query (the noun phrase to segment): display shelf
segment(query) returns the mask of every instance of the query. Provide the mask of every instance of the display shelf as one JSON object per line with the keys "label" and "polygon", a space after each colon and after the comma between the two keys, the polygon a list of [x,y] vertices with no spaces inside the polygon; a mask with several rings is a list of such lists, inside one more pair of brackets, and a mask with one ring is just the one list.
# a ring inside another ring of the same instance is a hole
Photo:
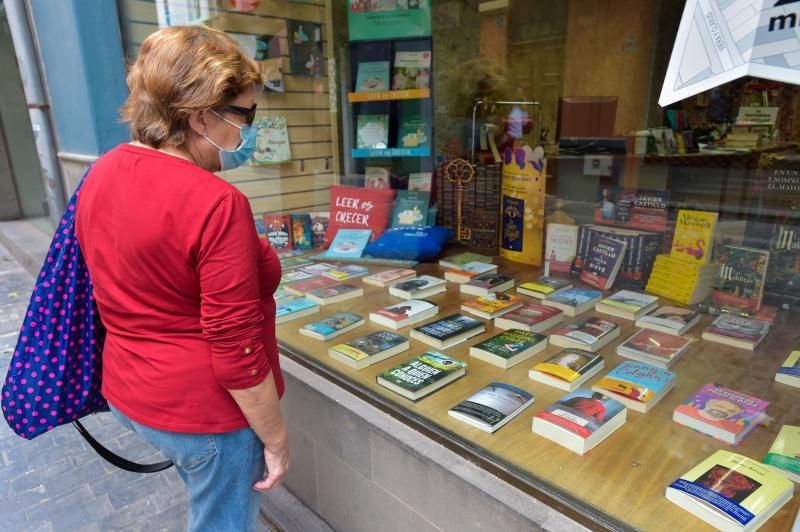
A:
{"label": "display shelf", "polygon": [[383,91],[357,92],[352,92],[348,94],[348,101],[352,103],[379,101],[393,101],[402,100],[425,99],[430,98],[431,93],[429,88],[422,88],[420,89],[397,90]]}
{"label": "display shelf", "polygon": [[426,157],[430,156],[430,147],[424,147],[422,148],[396,148],[374,149],[353,149],[350,155],[354,158],[364,158],[415,157]]}
{"label": "display shelf", "polygon": [[[356,312],[366,317],[370,312],[401,300],[388,294],[388,290],[364,284],[365,297],[322,308],[321,313],[279,325],[276,332],[285,351],[307,360],[333,381],[378,399],[412,426],[420,423],[430,432],[439,434],[479,463],[486,462],[526,480],[531,496],[542,490],[601,527],[615,529],[630,527],[658,531],[687,530],[712,530],[707,524],[668,501],[664,495],[667,485],[718,449],[727,449],[762,461],[782,425],[800,423],[800,390],[774,382],[774,373],[792,348],[800,344],[800,329],[792,326],[793,314],[781,313],[769,336],[754,353],[700,340],[700,334],[713,318],[708,315],[684,336],[694,339],[687,353],[670,369],[677,374],[677,386],[647,414],[629,412],[627,423],[583,458],[531,432],[531,417],[567,393],[531,380],[528,376],[530,366],[561,350],[553,345],[528,360],[506,371],[468,356],[469,347],[500,332],[488,321],[487,332],[442,352],[468,363],[467,375],[415,404],[375,384],[378,373],[433,348],[411,339],[411,349],[359,372],[335,361],[327,355],[327,348],[382,329],[372,321],[330,342],[312,341],[296,332],[301,325],[340,312]],[[756,429],[735,449],[672,421],[672,410],[705,383],[715,382],[770,401],[767,422]],[[535,394],[534,404],[492,436],[447,415],[448,409],[493,380],[521,387]],[[606,361],[606,369],[585,384],[588,388],[624,359],[615,354],[615,347],[636,331],[633,321],[614,319],[623,327],[621,337],[600,351]],[[461,303],[473,296],[461,295],[456,284],[448,283],[448,292],[427,298],[440,306],[439,314],[417,326],[459,311]],[[800,505],[797,495],[760,529],[778,531],[789,530]],[[497,259],[501,272],[514,275],[518,282],[532,280],[538,275],[538,269]],[[446,270],[430,263],[418,266],[418,273],[442,276]],[[409,327],[397,331],[408,338]],[[385,269],[371,266],[371,272]],[[592,311],[584,316],[600,315]],[[567,317],[564,324],[576,319]]]}

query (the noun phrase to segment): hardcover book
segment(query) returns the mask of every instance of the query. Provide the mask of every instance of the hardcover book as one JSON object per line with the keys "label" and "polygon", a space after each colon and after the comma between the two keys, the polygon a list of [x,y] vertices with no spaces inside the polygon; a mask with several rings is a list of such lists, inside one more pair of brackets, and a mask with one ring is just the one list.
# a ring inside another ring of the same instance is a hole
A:
{"label": "hardcover book", "polygon": [[540,333],[563,321],[563,312],[555,308],[536,304],[529,304],[520,307],[500,317],[495,320],[495,327],[503,329],[522,329],[534,332]]}
{"label": "hardcover book", "polygon": [[330,356],[356,369],[361,369],[386,359],[394,355],[409,349],[409,341],[401,335],[387,331],[378,331],[348,342],[331,347],[328,352]]}
{"label": "hardcover book", "polygon": [[454,314],[441,319],[413,329],[410,334],[411,338],[415,339],[441,349],[445,349],[449,347],[481,333],[485,331],[485,325],[482,321],[458,314]]}
{"label": "hardcover book", "polygon": [[477,392],[455,406],[448,411],[448,415],[465,422],[485,432],[493,433],[520,413],[535,400],[533,395],[524,390],[504,383],[492,382]]}
{"label": "hardcover book", "polygon": [[339,229],[336,234],[328,250],[325,252],[324,257],[330,259],[351,259],[360,258],[372,235],[372,231],[368,229]]}
{"label": "hardcover book", "polygon": [[766,276],[770,253],[764,250],[735,246],[723,246],[722,254],[719,258],[720,266],[716,287],[713,293],[713,300],[715,305],[723,307],[733,307],[756,313],[760,310],[764,289]]}
{"label": "hardcover book", "polygon": [[578,226],[554,223],[548,223],[546,231],[545,258],[545,270],[547,276],[556,273],[565,275],[570,273],[577,250]]}
{"label": "hardcover book", "polygon": [[778,511],[792,497],[794,486],[792,482],[775,469],[744,456],[720,449],[666,487],[666,498],[719,530],[731,531],[736,530],[749,531],[756,530]]}
{"label": "hardcover book", "polygon": [[273,248],[277,250],[287,250],[293,248],[290,229],[290,219],[288,215],[278,215],[276,216],[265,216],[265,223],[268,241]]}
{"label": "hardcover book", "polygon": [[392,283],[404,281],[416,277],[416,271],[411,269],[392,269],[370,275],[363,278],[363,282],[369,284],[381,287],[385,287]]}
{"label": "hardcover book", "polygon": [[547,338],[540,334],[518,329],[510,329],[470,347],[470,355],[501,368],[507,369],[529,358],[547,347]]}
{"label": "hardcover book", "polygon": [[687,210],[679,210],[676,225],[671,251],[671,257],[681,259],[699,265],[707,264],[711,258],[711,252],[713,248],[714,236],[717,220],[719,213]]}
{"label": "hardcover book", "polygon": [[800,426],[783,425],[765,458],[764,463],[780,469],[783,473],[795,482],[800,483]]}
{"label": "hardcover book", "polygon": [[744,349],[753,350],[757,347],[769,331],[769,324],[763,321],[727,314],[723,314],[716,318],[714,322],[702,333],[702,338],[709,341],[721,343]]}
{"label": "hardcover book", "polygon": [[390,68],[389,61],[374,61],[370,62],[362,62],[358,64],[355,92],[385,91],[390,89]]}
{"label": "hardcover book", "polygon": [[800,350],[796,350],[791,352],[776,373],[775,380],[781,383],[800,388]]}
{"label": "hardcover book", "polygon": [[516,289],[519,293],[540,299],[545,299],[553,296],[568,289],[572,286],[571,282],[565,279],[548,276],[541,276],[536,281],[521,283]]}
{"label": "hardcover book", "polygon": [[312,241],[314,248],[323,247],[325,240],[330,216],[329,212],[318,211],[309,213],[311,219]]}
{"label": "hardcover book", "polygon": [[592,377],[601,371],[604,366],[604,360],[600,355],[581,349],[569,348],[563,350],[532,367],[529,371],[529,377],[534,380],[570,392],[580,387]]}
{"label": "hardcover book", "polygon": [[673,413],[673,420],[680,424],[684,425],[729,444],[736,445],[761,422],[769,403],[761,399],[715,384],[707,384],[702,387],[684,403],[676,407]]}
{"label": "hardcover book", "polygon": [[635,333],[624,342],[617,346],[616,351],[620,356],[652,364],[662,368],[668,368],[678,360],[685,352],[692,341],[670,333],[646,329],[642,329]]}
{"label": "hardcover book", "polygon": [[307,214],[290,214],[290,220],[292,233],[293,247],[299,249],[311,249],[313,246],[313,236],[311,228],[311,217]]}
{"label": "hardcover book", "polygon": [[305,298],[299,298],[281,303],[276,305],[276,324],[300,318],[319,311],[320,306],[316,303]]}
{"label": "hardcover book", "polygon": [[574,287],[545,298],[542,304],[560,309],[568,316],[577,316],[594,307],[595,303],[602,297],[602,292],[596,290]]}
{"label": "hardcover book", "polygon": [[627,244],[624,242],[599,235],[592,239],[580,277],[581,281],[600,290],[606,290],[611,288],[621,267]]}
{"label": "hardcover book", "polygon": [[327,270],[322,275],[338,281],[341,281],[365,275],[367,274],[369,270],[362,266],[350,264]]}
{"label": "hardcover book", "polygon": [[697,323],[702,315],[698,309],[690,309],[667,306],[661,306],[653,312],[639,318],[635,324],[636,326],[670,334],[678,335],[682,335]]}
{"label": "hardcover book", "polygon": [[397,191],[396,200],[391,219],[391,227],[408,226],[423,226],[427,225],[427,219],[430,196],[430,192],[419,192],[404,190]]}
{"label": "hardcover book", "polygon": [[430,87],[431,51],[398,51],[395,55],[392,84],[392,90],[398,90],[428,88]]}
{"label": "hardcover book", "polygon": [[439,260],[439,265],[449,269],[459,269],[464,265],[471,262],[483,262],[491,264],[492,262],[492,258],[488,256],[471,252],[465,252],[450,256]]}
{"label": "hardcover book", "polygon": [[399,329],[434,316],[438,313],[438,306],[425,300],[410,299],[381,309],[369,315],[371,321],[395,329]]}
{"label": "hardcover book", "polygon": [[550,339],[551,344],[563,347],[569,347],[589,350],[595,352],[614,339],[619,336],[620,328],[618,324],[610,320],[594,317],[589,317],[580,319],[558,330],[551,334]]}
{"label": "hardcover book", "polygon": [[388,148],[389,129],[389,114],[362,114],[357,116],[356,145],[357,149],[384,149]]}
{"label": "hardcover book", "polygon": [[329,340],[356,328],[364,324],[365,320],[362,316],[352,313],[337,313],[327,318],[304,325],[299,329],[300,333],[307,336],[325,341]]}
{"label": "hardcover book", "polygon": [[591,389],[611,396],[633,410],[642,413],[646,413],[666,395],[675,385],[676,376],[673,372],[641,362],[633,361],[624,361],[596,383]]}
{"label": "hardcover book", "polygon": [[321,305],[325,305],[363,296],[363,288],[351,284],[343,283],[313,290],[306,294],[307,298]]}
{"label": "hardcover book", "polygon": [[409,361],[392,368],[378,375],[377,383],[411,400],[416,401],[437,390],[462,376],[466,373],[466,363],[451,358],[439,352],[429,351]]}

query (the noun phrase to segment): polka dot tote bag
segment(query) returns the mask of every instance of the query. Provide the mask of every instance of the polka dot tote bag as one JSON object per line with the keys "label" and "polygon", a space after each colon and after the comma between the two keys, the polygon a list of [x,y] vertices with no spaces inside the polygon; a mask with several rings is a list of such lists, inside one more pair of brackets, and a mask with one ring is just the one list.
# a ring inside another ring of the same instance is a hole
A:
{"label": "polka dot tote bag", "polygon": [[2,412],[10,427],[23,438],[31,439],[60,425],[70,423],[86,415],[109,409],[101,393],[101,356],[105,334],[92,293],[92,285],[75,233],[76,204],[83,181],[82,179],[75,193],[70,200],[49,249],[45,262],[37,279],[2,391]]}

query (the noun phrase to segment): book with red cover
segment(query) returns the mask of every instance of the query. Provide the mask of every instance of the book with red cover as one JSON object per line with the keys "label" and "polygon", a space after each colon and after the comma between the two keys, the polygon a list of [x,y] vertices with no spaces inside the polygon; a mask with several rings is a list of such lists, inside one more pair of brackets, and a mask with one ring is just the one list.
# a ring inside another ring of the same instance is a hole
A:
{"label": "book with red cover", "polygon": [[296,282],[285,286],[286,291],[296,295],[302,296],[314,290],[331,286],[338,283],[338,281],[321,275],[319,276],[315,276],[305,280]]}
{"label": "book with red cover", "polygon": [[555,317],[562,313],[559,309],[552,307],[534,304],[528,304],[503,315],[504,319],[512,321],[529,326],[535,325]]}
{"label": "book with red cover", "polygon": [[266,229],[266,235],[272,247],[277,250],[289,250],[293,248],[293,244],[290,220],[289,215],[274,215],[270,216],[264,215],[264,222]]}

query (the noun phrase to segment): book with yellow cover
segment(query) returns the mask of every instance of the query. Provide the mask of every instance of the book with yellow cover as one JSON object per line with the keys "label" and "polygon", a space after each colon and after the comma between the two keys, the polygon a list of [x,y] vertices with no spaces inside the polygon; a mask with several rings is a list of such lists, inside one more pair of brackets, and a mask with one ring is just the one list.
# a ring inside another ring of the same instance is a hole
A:
{"label": "book with yellow cover", "polygon": [[775,377],[775,381],[792,386],[800,387],[800,350],[792,351],[777,372]]}
{"label": "book with yellow cover", "polygon": [[784,505],[793,495],[794,485],[789,479],[771,467],[744,456],[729,451],[719,450],[676,480],[666,488],[666,498],[680,507],[700,518],[719,530],[754,530],[762,525]]}
{"label": "book with yellow cover", "polygon": [[681,259],[696,265],[706,265],[710,260],[713,247],[714,235],[718,214],[713,212],[686,210],[679,210],[677,218],[671,251],[671,257]]}
{"label": "book with yellow cover", "polygon": [[485,319],[492,319],[517,309],[523,305],[523,299],[519,296],[503,293],[490,293],[489,295],[475,298],[467,301],[462,304],[462,310]]}
{"label": "book with yellow cover", "polygon": [[604,366],[604,359],[599,355],[585,350],[573,348],[567,348],[550,357],[544,361],[533,366],[529,371],[529,378],[566,391],[573,391],[602,370]]}
{"label": "book with yellow cover", "polygon": [[764,463],[780,469],[783,473],[795,482],[800,482],[800,426],[784,425],[780,431],[764,460]]}

